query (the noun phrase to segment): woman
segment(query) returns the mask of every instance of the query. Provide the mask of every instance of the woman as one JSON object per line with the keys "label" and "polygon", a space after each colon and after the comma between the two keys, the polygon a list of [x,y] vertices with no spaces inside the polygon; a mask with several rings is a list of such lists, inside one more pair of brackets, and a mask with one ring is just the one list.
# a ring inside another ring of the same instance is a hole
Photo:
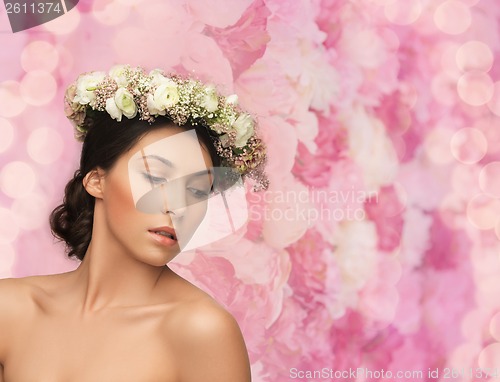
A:
{"label": "woman", "polygon": [[55,236],[66,242],[69,256],[82,261],[76,270],[61,274],[0,280],[0,381],[7,382],[133,382],[204,381],[231,382],[250,381],[249,361],[241,332],[234,318],[208,295],[176,274],[166,265],[184,248],[203,219],[208,196],[235,183],[235,175],[256,179],[254,190],[265,189],[268,183],[262,170],[265,162],[264,146],[257,136],[250,116],[237,107],[235,96],[224,97],[216,93],[215,89],[192,79],[166,75],[157,69],[147,74],[142,69],[118,65],[107,74],[96,72],[81,75],[66,93],[67,115],[75,125],[77,138],[83,140],[80,168],[66,187],[64,201],[51,215],[51,227]]}

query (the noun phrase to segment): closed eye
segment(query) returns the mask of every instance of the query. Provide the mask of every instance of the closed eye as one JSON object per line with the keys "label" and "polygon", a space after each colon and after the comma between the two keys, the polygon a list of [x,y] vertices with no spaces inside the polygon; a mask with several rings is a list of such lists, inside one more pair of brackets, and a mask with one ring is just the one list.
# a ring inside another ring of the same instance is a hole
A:
{"label": "closed eye", "polygon": [[142,173],[142,174],[146,180],[147,180],[151,183],[156,185],[159,184],[166,183],[167,181],[167,179],[165,178],[153,176],[147,173]]}
{"label": "closed eye", "polygon": [[197,189],[192,187],[188,187],[187,190],[191,192],[191,194],[200,199],[205,198],[209,195],[210,195],[210,190],[208,191]]}

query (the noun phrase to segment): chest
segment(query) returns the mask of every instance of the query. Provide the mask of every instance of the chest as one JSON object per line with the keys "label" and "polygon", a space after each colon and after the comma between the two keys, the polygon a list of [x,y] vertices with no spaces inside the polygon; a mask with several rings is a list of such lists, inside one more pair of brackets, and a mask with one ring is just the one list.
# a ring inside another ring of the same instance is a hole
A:
{"label": "chest", "polygon": [[83,323],[78,321],[45,317],[40,316],[33,320],[20,322],[4,364],[4,377],[6,382],[135,382],[176,382],[175,353],[170,347],[159,329],[159,320],[145,315],[139,317],[115,316]]}

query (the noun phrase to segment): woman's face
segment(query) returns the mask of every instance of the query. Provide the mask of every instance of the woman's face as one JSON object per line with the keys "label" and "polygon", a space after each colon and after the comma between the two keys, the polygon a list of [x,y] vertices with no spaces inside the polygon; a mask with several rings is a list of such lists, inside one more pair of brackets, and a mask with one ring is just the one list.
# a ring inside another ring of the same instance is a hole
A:
{"label": "woman's face", "polygon": [[208,196],[212,183],[212,177],[208,169],[212,166],[210,155],[200,144],[194,130],[187,131],[176,126],[167,125],[163,128],[156,129],[146,134],[126,153],[121,156],[110,170],[105,173],[102,191],[104,211],[108,230],[124,249],[139,257],[142,261],[153,265],[162,266],[174,258],[187,244],[205,216]]}

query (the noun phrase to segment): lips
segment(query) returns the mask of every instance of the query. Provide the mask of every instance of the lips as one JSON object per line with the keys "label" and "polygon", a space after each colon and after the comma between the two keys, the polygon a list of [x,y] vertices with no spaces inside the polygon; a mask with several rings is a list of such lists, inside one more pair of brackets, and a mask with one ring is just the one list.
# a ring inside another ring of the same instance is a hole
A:
{"label": "lips", "polygon": [[177,238],[175,232],[176,231],[172,228],[167,226],[162,226],[164,227],[159,227],[151,229],[148,230],[148,231],[156,241],[157,241],[161,244],[167,246],[171,246],[176,244],[177,242]]}

